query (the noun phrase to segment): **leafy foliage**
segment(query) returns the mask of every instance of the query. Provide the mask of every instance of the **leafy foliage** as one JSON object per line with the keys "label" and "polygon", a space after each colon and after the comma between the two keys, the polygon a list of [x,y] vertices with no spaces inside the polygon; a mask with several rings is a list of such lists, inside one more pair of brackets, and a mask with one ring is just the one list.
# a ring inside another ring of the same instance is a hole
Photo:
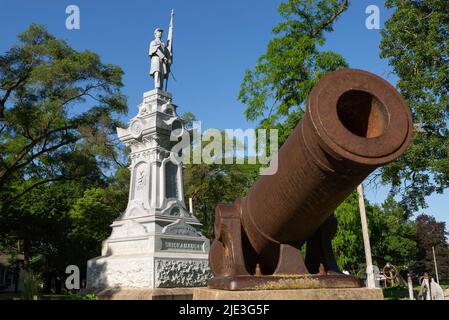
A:
{"label": "leafy foliage", "polygon": [[[118,117],[127,111],[126,98],[120,93],[122,72],[120,67],[102,63],[98,55],[89,51],[76,51],[65,42],[49,34],[45,27],[40,25],[31,25],[27,30],[19,35],[19,43],[0,56],[0,235],[0,246],[3,252],[14,253],[18,250],[24,253],[25,270],[32,270],[41,276],[47,292],[51,282],[56,282],[56,289],[61,290],[66,265],[75,264],[84,269],[86,260],[98,254],[102,240],[108,236],[110,223],[125,207],[127,198],[129,174],[120,161],[122,149],[116,145],[115,128],[121,125]],[[114,179],[110,180],[105,174],[118,167]]]}
{"label": "leafy foliage", "polygon": [[20,279],[23,289],[22,296],[24,300],[32,300],[37,299],[39,284],[39,279],[36,275],[29,271],[21,270],[20,275]]}
{"label": "leafy foliage", "polygon": [[62,300],[100,300],[100,298],[95,294],[84,294],[74,293],[70,293],[64,296],[63,296]]}
{"label": "leafy foliage", "polygon": [[78,198],[68,213],[71,221],[71,225],[68,234],[70,241],[77,244],[77,250],[83,254],[83,258],[87,256],[95,256],[99,251],[99,244],[110,235],[110,230],[109,226],[121,211],[115,211],[115,208],[110,205],[114,203],[107,198],[107,190],[104,188],[90,188],[85,191],[82,197]]}
{"label": "leafy foliage", "polygon": [[313,86],[325,73],[348,66],[342,57],[333,51],[320,51],[319,47],[323,45],[325,41],[324,34],[333,30],[332,25],[335,21],[348,7],[348,0],[290,0],[279,5],[278,11],[284,20],[272,30],[275,36],[269,43],[266,52],[258,59],[257,64],[253,70],[247,70],[241,85],[239,100],[246,105],[245,115],[248,120],[262,119],[261,126],[265,128],[274,128],[279,129],[280,135],[279,142],[283,143],[302,116],[304,111],[304,104]]}
{"label": "leafy foliage", "polygon": [[394,193],[401,194],[403,198],[401,204],[410,212],[416,211],[420,207],[425,207],[425,197],[435,192],[442,193],[449,185],[449,129],[448,125],[449,115],[449,19],[446,0],[387,0],[386,7],[396,9],[391,17],[386,21],[385,28],[382,32],[383,39],[380,46],[382,58],[387,58],[395,74],[399,77],[397,87],[408,102],[412,111],[415,125],[415,133],[413,143],[404,156],[384,169],[382,173],[382,181],[392,183]]}
{"label": "leafy foliage", "polygon": [[[414,224],[395,201],[391,197],[386,199],[382,206],[372,205],[365,199],[365,202],[373,260],[374,264],[381,268],[388,262],[392,263],[401,270],[407,270],[415,261],[416,248],[415,231]],[[338,264],[341,269],[347,270],[354,274],[365,268],[366,264],[357,194],[353,192],[344,203],[337,208],[335,215],[338,221],[338,226],[337,233],[333,241],[333,246]]]}
{"label": "leafy foliage", "polygon": [[[108,237],[111,231],[109,226],[126,207],[128,192],[128,186],[122,187],[120,181],[130,177],[122,170],[117,171],[116,175],[107,182],[99,181],[95,182],[61,181],[35,188],[19,199],[8,211],[9,215],[4,224],[0,226],[2,234],[9,236],[9,240],[2,237],[0,243],[4,244],[3,250],[7,251],[7,244],[13,244],[19,241],[23,250],[29,258],[30,269],[39,274],[44,282],[44,291],[49,291],[51,282],[66,277],[65,268],[69,265],[78,265],[83,275],[84,275],[87,260],[99,254],[102,241]],[[57,284],[56,289],[60,289]]]}
{"label": "leafy foliage", "polygon": [[237,164],[226,164],[228,159],[232,158],[231,163],[233,163],[242,151],[244,143],[237,137],[226,136],[226,132],[220,132],[222,141],[228,139],[232,139],[235,150],[226,150],[225,145],[220,145],[221,149],[221,155],[214,154],[219,150],[209,149],[211,158],[216,155],[217,163],[209,164],[203,163],[197,164],[193,161],[194,154],[198,151],[204,155],[206,148],[210,142],[202,140],[195,142],[193,132],[193,123],[196,119],[195,115],[187,111],[183,116],[183,119],[190,130],[192,151],[190,155],[189,164],[184,165],[184,169],[185,199],[193,198],[194,213],[203,225],[202,231],[205,236],[211,239],[213,238],[215,211],[217,205],[223,203],[231,203],[237,199],[243,197],[256,180],[259,173],[260,165],[256,164],[249,164],[249,159],[245,156],[244,163],[236,165]]}
{"label": "leafy foliage", "polygon": [[39,25],[31,25],[29,29],[19,35],[19,44],[13,47],[0,57],[0,216],[15,201],[29,191],[38,186],[63,179],[75,179],[97,173],[97,164],[105,167],[115,159],[116,151],[112,136],[119,122],[116,116],[127,111],[126,99],[120,92],[122,71],[119,67],[102,63],[98,55],[89,51],[78,52],[62,40],[57,39],[46,31],[46,27]]}
{"label": "leafy foliage", "polygon": [[433,246],[435,249],[435,254],[438,266],[438,271],[441,278],[449,278],[449,245],[446,238],[448,234],[445,230],[445,222],[437,222],[434,217],[422,214],[416,218],[416,235],[418,246],[418,251],[416,264],[414,265],[413,270],[416,274],[422,275],[425,271],[434,274],[434,264],[432,248]]}
{"label": "leafy foliage", "polygon": [[194,213],[203,225],[203,234],[212,240],[213,234],[215,212],[215,208],[218,204],[225,203],[231,203],[237,199],[244,196],[257,178],[259,166],[247,164],[243,165],[211,164],[202,164],[194,165],[190,164],[185,167],[184,175],[185,185],[186,199],[192,198],[194,205]]}
{"label": "leafy foliage", "polygon": [[383,244],[378,243],[378,238],[373,238],[372,241],[376,242],[377,253],[384,257],[383,262],[391,262],[401,270],[408,270],[415,262],[417,251],[416,226],[415,222],[411,220],[410,214],[403,210],[402,206],[398,203],[390,195],[384,202],[380,208],[382,212],[381,218],[383,223],[381,237]]}

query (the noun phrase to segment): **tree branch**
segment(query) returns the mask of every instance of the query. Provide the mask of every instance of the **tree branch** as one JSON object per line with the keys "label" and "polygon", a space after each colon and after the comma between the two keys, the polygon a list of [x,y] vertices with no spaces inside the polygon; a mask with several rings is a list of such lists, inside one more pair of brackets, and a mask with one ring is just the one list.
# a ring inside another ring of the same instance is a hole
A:
{"label": "tree branch", "polygon": [[51,147],[46,148],[34,154],[27,160],[19,165],[17,165],[15,166],[15,170],[18,170],[26,166],[35,159],[39,157],[41,155],[48,152],[56,150],[66,145],[68,145],[74,143],[79,140],[79,138],[75,138],[77,139],[67,140],[62,142]]}
{"label": "tree branch", "polygon": [[6,207],[33,189],[39,186],[47,183],[56,181],[69,180],[69,178],[68,178],[60,176],[59,177],[43,180],[40,181],[35,183],[28,187],[23,191],[19,194],[9,199],[7,199],[4,201],[4,205],[2,209],[2,210]]}
{"label": "tree branch", "polygon": [[29,73],[27,73],[27,74],[18,80],[17,82],[7,89],[4,90],[6,91],[4,95],[0,100],[0,119],[4,119],[5,118],[4,115],[5,105],[7,100],[14,89],[15,89],[21,84],[28,79],[29,75]]}
{"label": "tree branch", "polygon": [[[47,138],[51,135],[57,132],[59,132],[65,130],[72,129],[76,128],[72,125],[70,125],[48,131],[43,134],[27,145],[23,147],[21,151],[18,153],[14,159],[13,163],[8,167],[3,168],[0,172],[0,180],[4,179],[8,176],[15,170],[16,170],[19,165],[19,162],[27,155],[29,151],[42,141],[42,140]],[[35,155],[34,157],[31,158],[35,158]]]}
{"label": "tree branch", "polygon": [[[22,150],[18,153],[14,159],[13,163],[7,168],[3,168],[0,172],[0,179],[3,179],[11,174],[7,172],[11,172],[17,169],[17,164],[27,155],[30,150],[34,147],[42,140],[50,136],[51,134],[68,129],[73,129],[75,128],[74,124],[69,126],[66,126],[49,131],[45,130],[43,134],[35,139],[29,144],[22,148]],[[88,86],[79,94],[72,97],[64,101],[61,105],[62,106],[85,95],[89,95],[89,91],[96,88],[100,87],[104,85],[104,83],[96,83],[98,84]],[[11,88],[15,87],[19,85],[19,83],[15,83],[17,84]],[[0,119],[2,118],[0,109]]]}
{"label": "tree branch", "polygon": [[69,98],[62,103],[61,106],[61,107],[67,104],[72,101],[82,97],[85,95],[92,97],[89,93],[90,90],[95,89],[101,87],[105,85],[105,83],[96,83],[98,84],[88,86],[79,94]]}
{"label": "tree branch", "polygon": [[317,36],[320,32],[328,26],[333,23],[333,21],[347,9],[348,5],[348,0],[344,0],[341,5],[339,9],[327,20],[320,25],[319,25],[317,29],[310,33],[309,36],[313,38]]}

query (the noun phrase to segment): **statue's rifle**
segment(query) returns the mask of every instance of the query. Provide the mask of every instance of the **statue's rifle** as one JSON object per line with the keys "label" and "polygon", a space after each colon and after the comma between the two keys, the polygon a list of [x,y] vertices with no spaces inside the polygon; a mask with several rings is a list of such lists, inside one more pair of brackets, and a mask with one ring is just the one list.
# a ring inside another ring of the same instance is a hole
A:
{"label": "statue's rifle", "polygon": [[[172,47],[173,39],[173,25],[174,11],[172,8],[168,35],[167,42],[167,48],[170,54],[170,59],[172,64],[173,58],[173,45]],[[166,90],[167,92],[168,82],[168,75],[167,75],[165,92]],[[170,70],[170,65],[168,65],[168,70]]]}

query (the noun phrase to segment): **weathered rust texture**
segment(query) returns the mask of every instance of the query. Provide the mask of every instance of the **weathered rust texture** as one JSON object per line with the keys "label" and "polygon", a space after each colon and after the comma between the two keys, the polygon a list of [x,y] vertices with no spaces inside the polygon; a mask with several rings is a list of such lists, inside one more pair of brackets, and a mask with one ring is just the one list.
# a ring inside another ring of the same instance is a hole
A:
{"label": "weathered rust texture", "polygon": [[[210,282],[211,287],[230,288],[222,283],[243,276],[254,275],[257,268],[265,275],[279,274],[279,270],[295,274],[311,272],[323,275],[338,271],[330,248],[330,241],[335,232],[336,224],[331,215],[340,203],[375,169],[392,161],[404,153],[411,141],[413,128],[410,110],[401,96],[389,83],[377,76],[362,70],[345,69],[330,73],[322,78],[310,93],[305,114],[292,133],[279,151],[277,174],[261,176],[245,197],[229,205],[220,205],[216,207],[215,238],[210,251],[209,261],[216,278]],[[306,263],[309,270],[305,266],[299,248],[309,241]]]}

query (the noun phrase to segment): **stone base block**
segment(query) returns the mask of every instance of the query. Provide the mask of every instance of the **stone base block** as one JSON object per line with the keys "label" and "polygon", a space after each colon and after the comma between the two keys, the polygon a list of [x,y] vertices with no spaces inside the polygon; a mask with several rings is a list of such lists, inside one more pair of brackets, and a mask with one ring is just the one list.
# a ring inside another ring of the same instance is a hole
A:
{"label": "stone base block", "polygon": [[208,266],[207,255],[190,254],[178,255],[159,254],[155,256],[151,254],[147,255],[135,255],[115,255],[104,257],[99,257],[89,260],[87,264],[87,289],[91,291],[104,288],[123,288],[142,289],[165,288],[194,287],[199,287],[206,286],[207,281],[212,277]]}
{"label": "stone base block", "polygon": [[101,289],[90,292],[95,294],[102,300],[192,300],[194,288],[162,288],[148,289],[126,288],[111,288],[107,289]]}
{"label": "stone base block", "polygon": [[382,289],[353,288],[323,289],[306,289],[284,290],[265,290],[243,291],[232,291],[204,288],[195,288],[193,294],[193,300],[384,300]]}
{"label": "stone base block", "polygon": [[154,257],[147,255],[128,255],[126,256],[119,256],[99,257],[89,260],[87,264],[87,288],[89,289],[122,287],[133,288],[143,287],[146,288],[154,288]]}

